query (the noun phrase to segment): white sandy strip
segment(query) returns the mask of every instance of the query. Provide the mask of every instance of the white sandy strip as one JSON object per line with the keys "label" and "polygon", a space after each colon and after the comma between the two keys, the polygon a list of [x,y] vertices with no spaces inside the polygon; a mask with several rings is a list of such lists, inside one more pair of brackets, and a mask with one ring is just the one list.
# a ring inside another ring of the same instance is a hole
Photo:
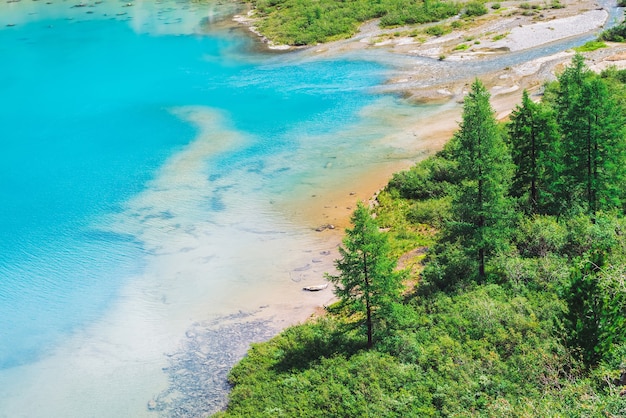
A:
{"label": "white sandy strip", "polygon": [[563,51],[556,54],[550,55],[551,56],[542,57],[529,61],[523,63],[512,67],[513,71],[518,75],[523,77],[535,74],[537,74],[542,66],[547,63],[554,61],[560,60],[562,61],[572,56],[575,53]]}
{"label": "white sandy strip", "polygon": [[512,51],[524,50],[562,39],[587,33],[599,29],[604,23],[608,17],[608,13],[604,10],[593,10],[574,16],[513,28],[507,37],[492,44],[492,48],[507,47]]}

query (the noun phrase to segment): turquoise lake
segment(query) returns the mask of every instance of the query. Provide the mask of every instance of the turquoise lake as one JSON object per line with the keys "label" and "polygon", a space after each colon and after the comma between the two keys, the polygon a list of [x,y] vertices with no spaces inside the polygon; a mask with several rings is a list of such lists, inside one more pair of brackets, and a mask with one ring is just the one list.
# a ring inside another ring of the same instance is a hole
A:
{"label": "turquoise lake", "polygon": [[[374,93],[387,76],[389,69],[372,62],[353,60],[315,60],[292,54],[257,52],[255,41],[242,31],[211,26],[233,10],[182,2],[135,2],[131,8],[122,2],[75,3],[59,1],[48,4],[23,0],[22,4],[0,5],[0,240],[0,416],[129,416],[152,416],[145,403],[169,385],[162,371],[166,353],[176,349],[190,326],[204,320],[269,306],[267,317],[287,323],[302,319],[332,294],[303,299],[300,281],[320,280],[324,271],[311,267],[315,257],[332,257],[330,249],[309,226],[296,224],[283,208],[297,207],[299,196],[358,181],[358,174],[381,163],[381,154],[395,160],[413,156],[380,140],[395,130],[416,120],[416,111],[396,97]],[[389,108],[396,112],[388,121]]]}

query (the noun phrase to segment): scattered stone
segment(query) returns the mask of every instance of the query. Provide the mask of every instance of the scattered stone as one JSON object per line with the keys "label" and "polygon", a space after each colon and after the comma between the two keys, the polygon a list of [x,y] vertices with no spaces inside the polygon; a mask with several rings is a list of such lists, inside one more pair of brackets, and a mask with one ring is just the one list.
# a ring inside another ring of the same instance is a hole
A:
{"label": "scattered stone", "polygon": [[322,232],[327,229],[333,230],[334,228],[335,230],[335,226],[331,224],[324,224],[326,225],[322,225],[314,229],[318,232]]}
{"label": "scattered stone", "polygon": [[320,291],[325,289],[328,287],[328,283],[324,283],[326,284],[307,286],[303,287],[303,290],[307,291],[314,292]]}
{"label": "scattered stone", "polygon": [[227,378],[231,368],[243,357],[252,342],[266,341],[276,334],[277,330],[271,326],[271,320],[254,319],[253,313],[238,312],[239,313],[209,321],[194,324],[186,333],[187,338],[183,340],[178,351],[167,354],[170,367],[163,368],[170,382],[169,387],[147,403],[147,410],[160,412],[158,416],[180,418],[204,417],[217,413],[226,407],[228,393],[231,387]]}

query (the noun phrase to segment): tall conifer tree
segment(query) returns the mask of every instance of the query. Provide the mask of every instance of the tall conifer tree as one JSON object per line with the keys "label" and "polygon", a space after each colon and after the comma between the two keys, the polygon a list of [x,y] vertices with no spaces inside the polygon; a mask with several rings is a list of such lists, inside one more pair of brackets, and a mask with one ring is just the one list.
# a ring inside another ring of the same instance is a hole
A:
{"label": "tall conifer tree", "polygon": [[575,55],[571,66],[559,77],[560,87],[557,100],[559,120],[563,134],[562,145],[562,161],[560,198],[571,205],[579,205],[592,216],[599,210],[610,209],[620,205],[622,194],[620,187],[626,175],[626,167],[624,163],[626,156],[624,120],[624,112],[618,102],[608,90],[606,83],[587,69],[581,56]]}
{"label": "tall conifer tree", "polygon": [[336,285],[335,293],[349,308],[354,314],[363,314],[367,331],[367,347],[371,348],[374,342],[373,337],[375,324],[379,323],[390,313],[393,303],[399,302],[402,285],[403,274],[395,270],[397,261],[391,257],[386,235],[380,231],[376,221],[372,217],[368,208],[359,202],[352,216],[351,221],[353,225],[353,229],[346,229],[346,236],[339,250],[341,257],[334,263],[340,274],[336,276],[326,275]]}
{"label": "tall conifer tree", "polygon": [[546,213],[552,201],[550,186],[557,178],[557,169],[555,165],[557,145],[559,140],[559,131],[554,112],[547,106],[533,102],[530,98],[527,91],[523,91],[522,104],[516,107],[511,115],[509,129],[512,159],[515,167],[511,190],[511,195],[522,199],[522,204],[528,213]]}
{"label": "tall conifer tree", "polygon": [[485,275],[486,258],[507,238],[506,226],[509,210],[507,195],[512,175],[512,166],[509,153],[501,135],[490,102],[490,94],[478,79],[473,84],[470,92],[465,99],[462,120],[459,131],[455,134],[453,147],[461,181],[459,192],[452,203],[455,220],[451,225],[450,232],[459,239],[462,245],[474,254],[478,262],[478,276],[482,279]]}

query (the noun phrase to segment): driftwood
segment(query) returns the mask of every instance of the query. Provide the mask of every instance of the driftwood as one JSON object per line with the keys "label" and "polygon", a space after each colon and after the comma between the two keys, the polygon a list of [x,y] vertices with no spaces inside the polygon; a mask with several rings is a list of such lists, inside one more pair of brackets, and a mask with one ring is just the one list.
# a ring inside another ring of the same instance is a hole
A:
{"label": "driftwood", "polygon": [[310,291],[320,291],[325,289],[328,287],[328,283],[324,283],[326,284],[319,285],[307,286],[303,287],[303,290]]}

